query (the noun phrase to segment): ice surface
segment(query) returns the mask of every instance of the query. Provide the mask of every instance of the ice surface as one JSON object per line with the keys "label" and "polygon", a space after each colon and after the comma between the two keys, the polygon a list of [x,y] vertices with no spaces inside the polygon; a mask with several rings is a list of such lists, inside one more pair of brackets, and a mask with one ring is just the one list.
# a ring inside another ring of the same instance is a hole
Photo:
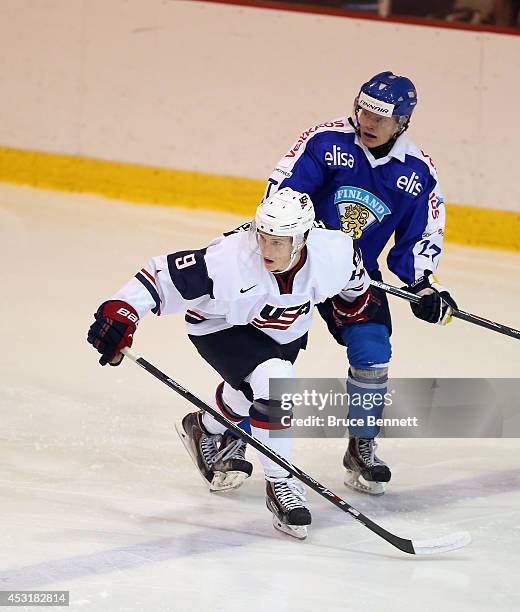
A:
{"label": "ice surface", "polygon": [[[419,558],[401,553],[311,491],[307,496],[314,520],[305,543],[291,540],[274,531],[263,499],[263,481],[258,460],[250,453],[256,470],[241,490],[226,495],[208,494],[172,427],[191,406],[128,360],[119,368],[100,367],[84,336],[98,305],[157,253],[204,246],[210,238],[242,221],[230,215],[114,202],[91,196],[54,193],[0,185],[0,248],[2,265],[0,386],[1,446],[0,479],[0,589],[70,589],[72,610],[99,611],[137,610],[282,612],[328,610],[379,611],[509,611],[520,609],[517,578],[520,559],[520,444],[518,440],[383,440],[379,454],[391,465],[394,477],[386,495],[375,499],[347,490],[342,483],[343,440],[296,439],[293,462],[385,528],[401,536],[421,541],[469,530],[474,541],[466,548],[441,555]],[[394,321],[392,376],[519,377],[520,342],[458,321],[444,329],[426,325],[412,317],[406,304],[391,298]],[[518,327],[520,255],[447,245],[439,275],[463,309]],[[140,325],[133,348],[199,396],[208,397],[218,380],[185,337],[182,315],[160,319],[151,316]],[[297,363],[299,376],[342,377],[345,367],[342,350],[332,342],[317,318],[308,349]]]}

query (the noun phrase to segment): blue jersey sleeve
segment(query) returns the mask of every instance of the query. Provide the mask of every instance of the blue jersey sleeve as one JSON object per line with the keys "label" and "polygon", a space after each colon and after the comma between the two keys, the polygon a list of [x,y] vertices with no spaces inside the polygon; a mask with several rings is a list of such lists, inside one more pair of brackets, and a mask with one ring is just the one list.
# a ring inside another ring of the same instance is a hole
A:
{"label": "blue jersey sleeve", "polygon": [[395,230],[395,244],[388,254],[387,261],[389,269],[394,273],[405,283],[410,284],[422,276],[426,270],[436,271],[443,245],[445,222],[445,206],[436,177],[432,175],[428,187],[417,198],[414,206],[411,210],[401,221]]}

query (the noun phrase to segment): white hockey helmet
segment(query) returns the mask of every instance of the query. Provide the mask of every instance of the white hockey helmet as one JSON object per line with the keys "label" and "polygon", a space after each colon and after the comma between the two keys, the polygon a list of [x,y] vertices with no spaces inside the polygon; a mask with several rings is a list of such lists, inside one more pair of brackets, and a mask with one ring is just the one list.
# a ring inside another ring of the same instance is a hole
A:
{"label": "white hockey helmet", "polygon": [[256,229],[270,235],[295,237],[302,236],[313,227],[315,216],[312,200],[308,194],[298,192],[286,187],[277,192],[265,200],[258,206],[255,219]]}
{"label": "white hockey helmet", "polygon": [[292,237],[292,251],[288,264],[283,272],[289,269],[295,261],[298,253],[305,242],[308,232],[312,229],[315,218],[314,207],[309,194],[298,192],[289,188],[283,188],[262,202],[256,210],[255,222],[251,225],[255,235],[260,231],[272,236]]}

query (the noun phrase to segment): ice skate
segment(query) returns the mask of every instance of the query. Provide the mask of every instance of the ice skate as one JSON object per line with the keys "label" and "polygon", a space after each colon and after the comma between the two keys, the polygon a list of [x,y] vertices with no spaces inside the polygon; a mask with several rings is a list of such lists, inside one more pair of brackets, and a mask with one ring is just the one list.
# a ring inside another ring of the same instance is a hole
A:
{"label": "ice skate", "polygon": [[278,530],[291,536],[302,540],[307,537],[307,525],[311,524],[311,515],[308,509],[304,505],[306,501],[304,488],[302,484],[291,476],[279,478],[266,477],[266,503],[267,507],[273,514],[273,526]]}
{"label": "ice skate", "polygon": [[219,449],[213,459],[212,467],[214,475],[210,488],[213,491],[222,491],[239,488],[247,478],[251,476],[253,465],[245,459],[245,455],[247,444],[239,439],[226,432],[222,437]]}
{"label": "ice skate", "polygon": [[344,481],[345,485],[356,490],[373,495],[382,495],[385,491],[385,483],[390,481],[391,477],[391,473],[389,467],[375,455],[375,450],[377,445],[373,439],[367,438],[359,438],[351,437],[349,443],[348,448],[343,459],[343,464],[346,469],[346,473]]}
{"label": "ice skate", "polygon": [[243,483],[252,473],[252,464],[245,459],[246,444],[240,440],[234,438],[229,434],[211,434],[207,431],[202,422],[203,411],[186,414],[181,424],[176,424],[176,429],[182,441],[204,481],[212,492],[230,490],[240,487]]}

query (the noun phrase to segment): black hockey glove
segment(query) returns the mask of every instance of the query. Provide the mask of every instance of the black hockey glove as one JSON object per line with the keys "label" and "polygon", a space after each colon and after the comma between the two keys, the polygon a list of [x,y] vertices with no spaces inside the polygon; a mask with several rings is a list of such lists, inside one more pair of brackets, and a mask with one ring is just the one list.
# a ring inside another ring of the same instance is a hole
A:
{"label": "black hockey glove", "polygon": [[448,290],[441,285],[435,275],[431,271],[426,270],[423,277],[417,280],[409,286],[404,288],[421,297],[419,302],[410,304],[412,310],[415,316],[428,322],[441,325],[445,325],[451,322],[453,310],[458,308],[456,302],[451,296]]}
{"label": "black hockey glove", "polygon": [[371,320],[381,305],[381,301],[374,295],[374,291],[369,287],[367,291],[350,303],[340,295],[337,295],[332,298],[333,310],[333,316],[337,325],[341,327],[349,324],[366,322]]}
{"label": "black hockey glove", "polygon": [[100,306],[94,316],[95,320],[88,332],[87,341],[95,347],[102,356],[98,362],[103,366],[108,363],[113,366],[119,365],[124,356],[120,351],[123,347],[132,347],[133,336],[139,321],[138,314],[132,306],[123,301],[114,300],[105,302]]}

